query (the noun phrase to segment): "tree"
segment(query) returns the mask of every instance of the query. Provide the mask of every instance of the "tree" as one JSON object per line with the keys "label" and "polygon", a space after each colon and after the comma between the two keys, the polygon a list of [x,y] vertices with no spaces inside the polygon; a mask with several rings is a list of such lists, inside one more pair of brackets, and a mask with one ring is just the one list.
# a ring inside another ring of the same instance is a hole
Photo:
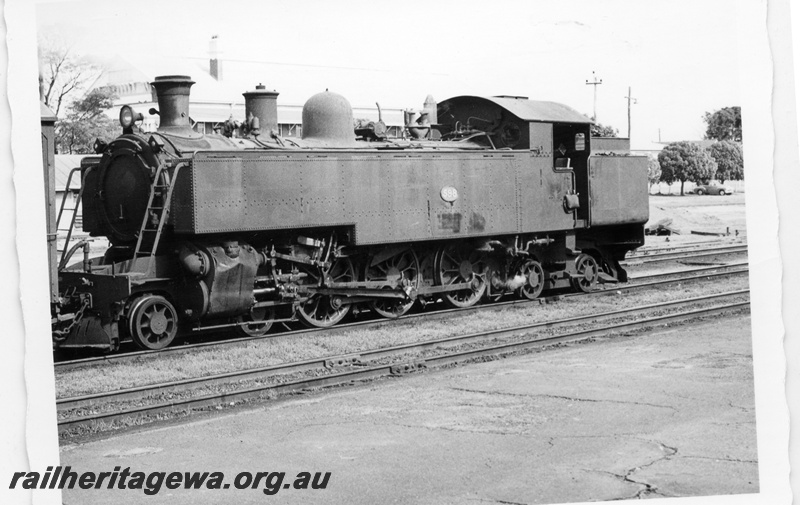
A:
{"label": "tree", "polygon": [[610,126],[606,126],[599,123],[594,123],[591,127],[591,137],[617,137],[618,133],[618,130]]}
{"label": "tree", "polygon": [[79,96],[99,78],[102,73],[102,68],[73,53],[68,45],[57,38],[39,38],[39,78],[41,99],[58,117],[62,110],[74,97]]}
{"label": "tree", "polygon": [[743,180],[744,176],[743,165],[743,153],[741,144],[730,140],[726,140],[713,143],[708,149],[709,154],[716,162],[718,167],[714,177],[722,183],[728,180]]}
{"label": "tree", "polygon": [[652,185],[653,185],[661,181],[662,172],[660,164],[656,156],[649,154],[648,157],[648,177],[649,189],[652,189]]}
{"label": "tree", "polygon": [[106,110],[112,107],[115,96],[108,88],[99,88],[89,92],[86,96],[73,102],[67,109],[66,116],[56,123],[56,151],[61,154],[76,154],[93,153],[93,143],[99,137],[107,142],[119,135],[119,125],[105,114]]}
{"label": "tree", "polygon": [[742,141],[742,129],[741,108],[737,106],[721,108],[713,113],[706,112],[703,118],[707,125],[707,129],[705,135],[706,139],[711,139],[720,141],[729,140],[740,142]]}
{"label": "tree", "polygon": [[61,154],[70,153],[91,153],[93,144],[96,138],[108,140],[117,136],[119,132],[111,119],[104,112],[113,106],[114,95],[109,91],[101,88],[91,89],[103,72],[103,68],[72,52],[71,48],[60,37],[51,35],[39,39],[39,74],[41,100],[57,115],[56,132],[56,152]]}
{"label": "tree", "polygon": [[684,141],[669,144],[659,153],[658,160],[662,171],[661,180],[669,184],[679,180],[681,184],[681,195],[684,195],[684,185],[686,181],[699,182],[711,179],[714,175],[717,169],[716,163],[706,150],[694,143]]}

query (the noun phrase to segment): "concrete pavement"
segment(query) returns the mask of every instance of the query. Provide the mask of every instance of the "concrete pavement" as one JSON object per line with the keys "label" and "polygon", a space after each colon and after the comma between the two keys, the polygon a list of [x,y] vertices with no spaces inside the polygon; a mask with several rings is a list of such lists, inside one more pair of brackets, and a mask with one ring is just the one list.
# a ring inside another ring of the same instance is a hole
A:
{"label": "concrete pavement", "polygon": [[263,493],[264,484],[255,489],[168,490],[164,486],[152,497],[139,490],[100,489],[64,491],[65,504],[120,503],[346,503],[350,504],[407,503],[438,504],[489,503],[551,503],[643,497],[694,496],[758,492],[758,477],[749,317],[739,316],[722,324],[711,321],[693,323],[657,332],[580,344],[504,359],[330,390],[268,403],[246,411],[194,418],[171,425],[62,448],[62,465],[71,465],[73,470],[97,472],[129,467],[131,472],[221,471],[230,484],[238,472],[286,472],[283,484],[292,483],[297,472],[332,472],[326,489],[280,489],[274,496]]}

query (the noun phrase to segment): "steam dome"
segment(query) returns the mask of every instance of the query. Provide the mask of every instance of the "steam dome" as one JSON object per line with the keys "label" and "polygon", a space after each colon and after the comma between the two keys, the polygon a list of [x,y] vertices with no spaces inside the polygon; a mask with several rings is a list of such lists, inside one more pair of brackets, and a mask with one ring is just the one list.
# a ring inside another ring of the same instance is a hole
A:
{"label": "steam dome", "polygon": [[332,92],[326,91],[312,96],[304,105],[302,115],[302,139],[327,147],[347,147],[355,144],[355,138],[352,108],[348,100],[342,96]]}

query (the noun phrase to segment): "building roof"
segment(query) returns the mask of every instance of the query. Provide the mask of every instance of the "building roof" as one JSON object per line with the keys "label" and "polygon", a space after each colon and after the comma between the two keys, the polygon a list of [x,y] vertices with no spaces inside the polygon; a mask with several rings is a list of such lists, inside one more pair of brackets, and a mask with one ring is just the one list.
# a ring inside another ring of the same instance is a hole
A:
{"label": "building roof", "polygon": [[667,142],[656,142],[656,144],[660,145],[662,149],[667,146],[671,144],[680,142],[684,142],[697,145],[702,148],[707,148],[717,142],[717,140],[711,139],[703,139],[701,140],[679,140]]}
{"label": "building roof", "polygon": [[[55,155],[55,191],[64,191],[70,171],[74,168],[80,167],[81,160],[88,155],[83,154],[76,155]],[[78,190],[81,186],[80,176],[77,172],[73,177],[70,186],[70,190]]]}
{"label": "building roof", "polygon": [[[245,107],[244,100],[232,103],[216,101],[206,101],[196,100],[193,95],[189,107],[189,115],[196,122],[215,123],[223,122],[232,117],[236,120],[243,121],[245,117]],[[134,102],[122,101],[108,112],[109,117],[116,118],[122,105],[131,105],[136,112],[141,112],[145,118],[145,124],[151,124],[154,129],[158,122],[158,118],[150,116],[148,112],[151,107],[158,108],[158,103],[150,101]],[[278,123],[283,124],[302,124],[302,105],[277,105]],[[382,109],[382,119],[387,126],[404,126],[403,110],[399,109]],[[379,120],[377,109],[361,108],[353,108],[353,119],[365,119],[375,121]]]}
{"label": "building roof", "polygon": [[40,116],[42,122],[56,122],[57,118],[53,111],[43,103],[40,102]]}
{"label": "building roof", "polygon": [[[212,122],[224,121],[233,113],[234,119],[243,120],[243,114],[236,113],[243,108],[244,100],[242,94],[263,83],[267,89],[278,91],[279,122],[300,124],[299,116],[304,102],[316,93],[329,89],[346,97],[352,103],[354,118],[377,120],[377,109],[372,105],[379,102],[383,111],[383,120],[388,125],[404,125],[402,109],[422,110],[425,97],[453,87],[447,74],[428,73],[412,74],[403,86],[398,86],[391,72],[383,71],[376,62],[365,62],[365,68],[348,68],[323,64],[309,65],[261,61],[219,60],[222,77],[218,80],[209,74],[209,60],[161,55],[157,57],[129,55],[108,60],[104,80],[96,85],[114,85],[123,90],[117,105],[129,104],[145,114],[154,100],[147,84],[159,75],[189,75],[195,83],[192,87],[190,113],[195,121]],[[526,121],[551,122],[592,123],[591,119],[569,107],[555,102],[527,100],[520,97],[497,96],[483,98],[499,105]],[[416,103],[408,103],[407,96],[412,93],[420,96]],[[147,104],[139,110],[136,103]]]}

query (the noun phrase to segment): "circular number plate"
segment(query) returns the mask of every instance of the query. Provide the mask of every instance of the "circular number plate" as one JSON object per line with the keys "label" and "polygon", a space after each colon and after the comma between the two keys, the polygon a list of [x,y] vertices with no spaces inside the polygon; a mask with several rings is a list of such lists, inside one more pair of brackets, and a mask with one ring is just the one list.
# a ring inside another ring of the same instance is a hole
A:
{"label": "circular number plate", "polygon": [[458,197],[458,193],[456,188],[449,186],[441,188],[440,195],[443,200],[447,202],[454,202]]}

